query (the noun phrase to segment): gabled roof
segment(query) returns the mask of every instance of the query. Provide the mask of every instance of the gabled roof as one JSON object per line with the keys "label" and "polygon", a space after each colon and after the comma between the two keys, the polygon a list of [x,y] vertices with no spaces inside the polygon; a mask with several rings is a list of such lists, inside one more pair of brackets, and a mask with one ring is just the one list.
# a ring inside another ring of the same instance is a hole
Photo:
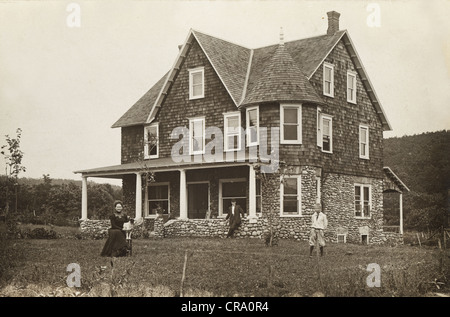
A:
{"label": "gabled roof", "polygon": [[[298,99],[322,104],[321,98],[310,90],[309,80],[341,39],[348,50],[366,90],[382,122],[384,130],[392,130],[388,120],[352,42],[346,30],[339,31],[332,35],[323,35],[284,43],[284,51],[278,50],[280,45],[273,45],[255,49],[250,49],[191,29],[170,71],[162,78],[123,115],[112,127],[120,127],[150,123],[153,121],[167,94],[193,42],[197,41],[237,107],[262,100],[278,98],[287,98],[291,95]],[[276,83],[275,95],[271,96],[268,79],[276,77],[278,72],[275,66],[284,67],[288,64],[292,67],[285,78],[280,77]],[[294,76],[294,68],[298,75]],[[298,85],[299,91],[294,90]],[[275,99],[279,101],[286,101],[279,99]],[[305,77],[300,76],[301,72]]]}
{"label": "gabled roof", "polygon": [[286,49],[284,43],[280,43],[268,62],[264,66],[258,77],[252,79],[256,81],[250,85],[251,87],[241,105],[244,106],[246,105],[277,101],[289,101],[310,102],[320,104],[324,104],[323,100],[319,97],[316,91]]}

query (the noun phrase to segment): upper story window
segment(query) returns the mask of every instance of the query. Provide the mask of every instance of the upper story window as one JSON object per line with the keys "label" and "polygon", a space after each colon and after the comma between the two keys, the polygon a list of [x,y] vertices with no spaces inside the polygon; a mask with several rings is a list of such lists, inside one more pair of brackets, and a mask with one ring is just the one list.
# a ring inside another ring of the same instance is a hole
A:
{"label": "upper story window", "polygon": [[285,144],[301,144],[302,140],[302,136],[301,113],[301,105],[288,104],[280,105],[280,143]]}
{"label": "upper story window", "polygon": [[259,143],[259,107],[257,106],[255,107],[251,107],[246,109],[246,122],[247,142],[247,146],[251,146],[258,145]]}
{"label": "upper story window", "polygon": [[281,203],[281,215],[289,216],[296,216],[301,215],[300,193],[300,176],[293,176],[285,177],[281,183],[280,187]]}
{"label": "upper story window", "polygon": [[191,155],[200,154],[204,154],[205,144],[205,117],[195,118],[189,119],[189,147]]}
{"label": "upper story window", "polygon": [[323,93],[325,96],[334,97],[334,65],[326,62],[323,65]]}
{"label": "upper story window", "polygon": [[355,204],[355,217],[359,217],[366,218],[370,217],[371,203],[371,189],[370,185],[356,184],[355,185],[355,196],[354,200]]}
{"label": "upper story window", "polygon": [[158,123],[154,123],[144,128],[144,159],[158,158],[159,154],[159,125]]}
{"label": "upper story window", "polygon": [[234,112],[230,113],[224,113],[224,147],[225,151],[235,151],[241,149],[241,116],[240,112]]}
{"label": "upper story window", "polygon": [[194,99],[203,98],[204,96],[204,70],[203,66],[198,68],[192,69],[189,70],[189,99]]}
{"label": "upper story window", "polygon": [[348,71],[347,74],[347,101],[352,103],[356,103],[356,86],[357,78],[356,73],[352,71]]}
{"label": "upper story window", "polygon": [[366,125],[360,125],[359,128],[359,157],[365,159],[369,159],[369,127]]}
{"label": "upper story window", "polygon": [[332,153],[333,143],[333,136],[332,117],[328,115],[322,113],[320,107],[317,112],[317,146],[321,147],[323,152]]}

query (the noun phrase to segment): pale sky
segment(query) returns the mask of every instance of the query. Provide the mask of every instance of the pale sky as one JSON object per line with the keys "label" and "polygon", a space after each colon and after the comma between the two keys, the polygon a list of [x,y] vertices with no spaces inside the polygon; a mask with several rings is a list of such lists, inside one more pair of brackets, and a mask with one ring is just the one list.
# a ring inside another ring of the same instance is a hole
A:
{"label": "pale sky", "polygon": [[[325,34],[327,27],[327,11],[340,11],[340,29],[347,29],[361,58],[393,130],[384,134],[385,138],[450,129],[450,6],[450,0],[413,1],[187,1],[183,0],[175,1],[0,1],[0,144],[5,144],[5,134],[15,137],[15,132],[18,127],[23,129],[21,148],[24,153],[23,164],[28,170],[20,176],[40,178],[44,173],[53,178],[81,179],[72,171],[120,164],[120,129],[112,129],[111,125],[137,101],[173,64],[178,52],[178,45],[184,42],[191,28],[250,48],[278,43],[280,27],[283,27],[285,41]],[[80,27],[70,27],[66,21],[73,11],[67,9],[71,2],[80,6]],[[4,174],[4,161],[0,165],[0,173]],[[374,19],[378,7],[380,20]]]}

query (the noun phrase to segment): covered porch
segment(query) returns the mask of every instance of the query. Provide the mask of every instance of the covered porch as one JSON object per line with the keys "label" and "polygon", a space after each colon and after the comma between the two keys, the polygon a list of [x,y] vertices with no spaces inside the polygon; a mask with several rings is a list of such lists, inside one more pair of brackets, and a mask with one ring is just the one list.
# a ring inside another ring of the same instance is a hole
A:
{"label": "covered porch", "polygon": [[88,195],[87,186],[89,178],[104,178],[121,179],[123,186],[124,205],[128,215],[137,219],[143,218],[148,219],[157,218],[160,214],[166,219],[177,219],[181,220],[225,218],[231,199],[236,199],[246,213],[247,217],[250,222],[256,221],[261,212],[261,202],[260,183],[256,176],[254,167],[255,161],[245,158],[239,162],[235,161],[206,162],[202,160],[192,160],[188,162],[175,162],[170,158],[160,158],[124,164],[79,171],[74,172],[81,174],[82,182],[82,188],[81,221],[88,220]]}
{"label": "covered porch", "polygon": [[383,228],[384,231],[398,232],[399,234],[403,234],[403,193],[411,191],[409,189],[392,170],[388,167],[383,167],[384,174],[383,187],[383,194],[395,193],[398,194],[399,223],[399,226],[395,225],[385,226]]}

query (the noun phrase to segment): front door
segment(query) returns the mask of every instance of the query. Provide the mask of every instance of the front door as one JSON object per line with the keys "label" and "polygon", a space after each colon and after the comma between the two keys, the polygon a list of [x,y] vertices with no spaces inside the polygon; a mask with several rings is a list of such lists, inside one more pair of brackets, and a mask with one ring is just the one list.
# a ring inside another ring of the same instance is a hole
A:
{"label": "front door", "polygon": [[209,208],[209,183],[196,183],[194,184],[188,184],[188,219],[205,219],[207,212]]}

